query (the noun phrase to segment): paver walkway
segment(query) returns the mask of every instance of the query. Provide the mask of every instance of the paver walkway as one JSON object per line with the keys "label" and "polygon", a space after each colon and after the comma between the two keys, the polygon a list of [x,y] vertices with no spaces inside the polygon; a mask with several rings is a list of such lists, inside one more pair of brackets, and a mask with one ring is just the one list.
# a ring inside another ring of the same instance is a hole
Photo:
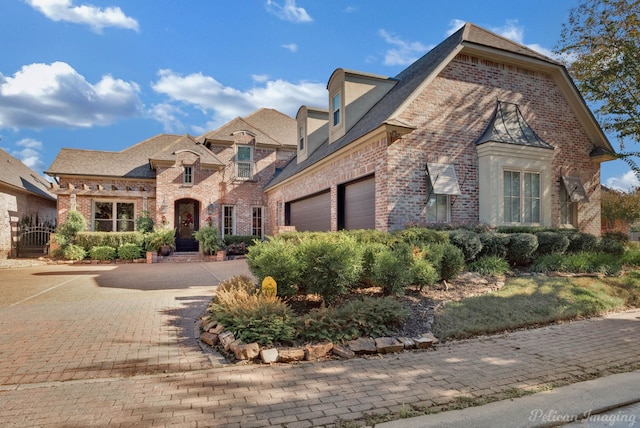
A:
{"label": "paver walkway", "polygon": [[441,345],[434,350],[351,360],[267,366],[263,365],[229,366],[181,373],[34,383],[29,384],[17,382],[0,386],[0,425],[12,427],[159,426],[215,426],[228,427],[285,426],[289,428],[330,425],[340,420],[356,419],[364,415],[397,411],[404,405],[429,406],[445,403],[461,396],[474,397],[498,395],[519,390],[532,390],[554,384],[587,378],[623,367],[638,367],[640,351],[640,311],[636,310],[600,318]]}

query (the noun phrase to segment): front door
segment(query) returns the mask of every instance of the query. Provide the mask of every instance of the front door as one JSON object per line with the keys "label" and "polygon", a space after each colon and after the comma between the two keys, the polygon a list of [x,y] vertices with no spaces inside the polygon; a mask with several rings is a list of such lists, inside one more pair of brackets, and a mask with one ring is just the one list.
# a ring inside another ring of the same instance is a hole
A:
{"label": "front door", "polygon": [[182,199],[175,202],[175,223],[177,231],[176,236],[176,252],[187,252],[198,251],[199,247],[198,243],[193,236],[194,231],[198,230],[199,226],[199,202],[192,199]]}

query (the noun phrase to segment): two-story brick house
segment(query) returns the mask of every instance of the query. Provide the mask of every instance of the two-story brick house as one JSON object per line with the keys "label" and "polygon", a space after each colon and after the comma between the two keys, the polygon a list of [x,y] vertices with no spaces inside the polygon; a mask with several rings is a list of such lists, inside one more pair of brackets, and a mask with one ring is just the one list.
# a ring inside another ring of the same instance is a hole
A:
{"label": "two-story brick house", "polygon": [[218,226],[223,235],[251,235],[264,236],[270,226],[265,211],[266,201],[262,188],[295,154],[295,120],[273,109],[261,109],[243,118],[236,118],[217,130],[197,138],[187,135],[160,134],[119,152],[67,149],[62,149],[46,173],[56,178],[55,192],[58,196],[58,222],[64,222],[69,210],[78,210],[88,221],[92,231],[126,231],[135,229],[135,220],[147,211],[157,224],[176,229],[178,251],[190,251],[198,249],[192,233],[202,225],[211,224]]}
{"label": "two-story brick house", "polygon": [[273,234],[282,226],[294,227],[298,230],[331,230],[362,228],[393,230],[409,225],[440,222],[460,224],[517,225],[536,225],[575,228],[598,235],[600,231],[600,163],[612,159],[613,149],[562,64],[537,52],[468,23],[394,78],[341,69],[335,70],[328,82],[328,108],[300,107],[296,118],[298,132],[297,157],[265,187]]}

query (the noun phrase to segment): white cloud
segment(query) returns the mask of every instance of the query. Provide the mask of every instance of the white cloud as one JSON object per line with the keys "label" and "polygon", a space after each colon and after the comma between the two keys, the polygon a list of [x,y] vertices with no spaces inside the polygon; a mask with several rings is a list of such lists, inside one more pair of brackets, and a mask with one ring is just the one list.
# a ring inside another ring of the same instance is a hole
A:
{"label": "white cloud", "polygon": [[618,177],[611,177],[606,180],[604,184],[608,187],[615,190],[627,192],[639,187],[640,187],[640,182],[637,176],[633,171],[630,170]]}
{"label": "white cloud", "polygon": [[55,62],[50,64],[35,63],[24,66],[11,77],[5,77],[0,72],[0,128],[41,128],[54,126],[76,128],[111,124],[115,119],[138,116],[141,106],[141,102],[138,96],[139,88],[136,83],[115,79],[109,75],[104,75],[98,83],[91,84],[67,63]]}
{"label": "white cloud", "polygon": [[28,167],[40,174],[45,168],[44,162],[42,160],[42,156],[41,151],[44,145],[39,141],[29,138],[25,138],[15,143],[15,145],[23,148],[20,150],[12,150],[11,155],[20,160]]}
{"label": "white cloud", "polygon": [[252,80],[256,82],[264,82],[268,81],[269,77],[268,75],[259,75],[255,74],[253,75],[252,76]]}
{"label": "white cloud", "polygon": [[161,103],[159,104],[155,104],[149,109],[147,113],[149,117],[163,124],[163,128],[166,133],[181,133],[184,131],[185,127],[181,120],[178,119],[178,116],[186,116],[186,113],[182,111],[179,107],[166,103]]}
{"label": "white cloud", "polygon": [[384,64],[392,66],[401,65],[408,65],[414,62],[428,50],[428,47],[419,42],[409,42],[405,41],[383,29],[379,29],[378,33],[387,43],[393,45],[395,48],[388,49],[385,55]]}
{"label": "white cloud", "polygon": [[262,107],[273,108],[291,116],[295,115],[301,104],[322,105],[327,103],[325,84],[307,82],[293,83],[282,80],[275,80],[255,81],[261,84],[245,91],[225,86],[212,77],[197,73],[184,76],[169,70],[161,70],[157,81],[151,87],[158,93],[166,95],[171,102],[191,106],[213,116],[208,126],[212,128],[216,128],[236,117],[246,115]]}
{"label": "white cloud", "polygon": [[281,5],[272,0],[266,0],[266,6],[267,10],[283,20],[297,23],[308,22],[312,22],[313,20],[304,8],[296,6],[296,0],[285,0],[284,5]]}
{"label": "white cloud", "polygon": [[63,21],[90,26],[93,30],[99,33],[106,27],[116,27],[138,31],[139,29],[138,22],[134,19],[125,15],[119,7],[114,7],[100,8],[96,6],[86,4],[79,6],[75,6],[72,0],[26,0],[29,5],[43,14],[48,18],[54,21]]}
{"label": "white cloud", "polygon": [[466,22],[462,20],[458,19],[452,19],[449,24],[449,28],[446,33],[448,37],[449,36],[453,34],[457,31],[463,26],[464,26]]}
{"label": "white cloud", "polygon": [[280,45],[284,48],[294,53],[297,52],[298,48],[297,44],[293,43],[289,43],[291,44],[286,44]]}

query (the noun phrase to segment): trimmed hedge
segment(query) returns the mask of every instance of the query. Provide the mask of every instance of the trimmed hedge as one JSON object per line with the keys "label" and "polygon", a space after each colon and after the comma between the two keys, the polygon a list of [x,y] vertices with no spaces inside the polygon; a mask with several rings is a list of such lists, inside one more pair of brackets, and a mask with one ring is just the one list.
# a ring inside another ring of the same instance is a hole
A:
{"label": "trimmed hedge", "polygon": [[570,243],[569,238],[563,234],[549,231],[537,232],[536,235],[538,242],[538,247],[535,254],[542,255],[551,254],[555,253],[562,254],[566,251]]}
{"label": "trimmed hedge", "polygon": [[119,259],[124,260],[133,260],[141,257],[142,252],[142,248],[138,245],[133,243],[127,243],[117,248],[117,255]]}
{"label": "trimmed hedge", "polygon": [[487,232],[479,234],[478,236],[482,244],[482,248],[478,257],[493,256],[503,258],[507,256],[509,241],[510,241],[509,234],[496,232]]}
{"label": "trimmed hedge", "polygon": [[510,237],[507,255],[507,260],[516,265],[525,265],[532,261],[538,246],[538,241],[536,235],[525,233],[515,233],[510,235]]}
{"label": "trimmed hedge", "polygon": [[101,261],[111,260],[115,259],[116,255],[116,251],[113,247],[107,246],[96,246],[91,249],[89,253],[92,260],[103,260]]}
{"label": "trimmed hedge", "polygon": [[457,229],[449,232],[449,240],[452,244],[461,249],[465,258],[465,261],[469,262],[475,260],[482,248],[482,243],[476,232],[464,229]]}
{"label": "trimmed hedge", "polygon": [[132,243],[141,246],[144,241],[144,235],[140,232],[78,232],[75,238],[75,243],[83,247],[86,251],[90,251],[94,247],[108,246],[113,248],[114,250],[123,245],[128,243]]}

